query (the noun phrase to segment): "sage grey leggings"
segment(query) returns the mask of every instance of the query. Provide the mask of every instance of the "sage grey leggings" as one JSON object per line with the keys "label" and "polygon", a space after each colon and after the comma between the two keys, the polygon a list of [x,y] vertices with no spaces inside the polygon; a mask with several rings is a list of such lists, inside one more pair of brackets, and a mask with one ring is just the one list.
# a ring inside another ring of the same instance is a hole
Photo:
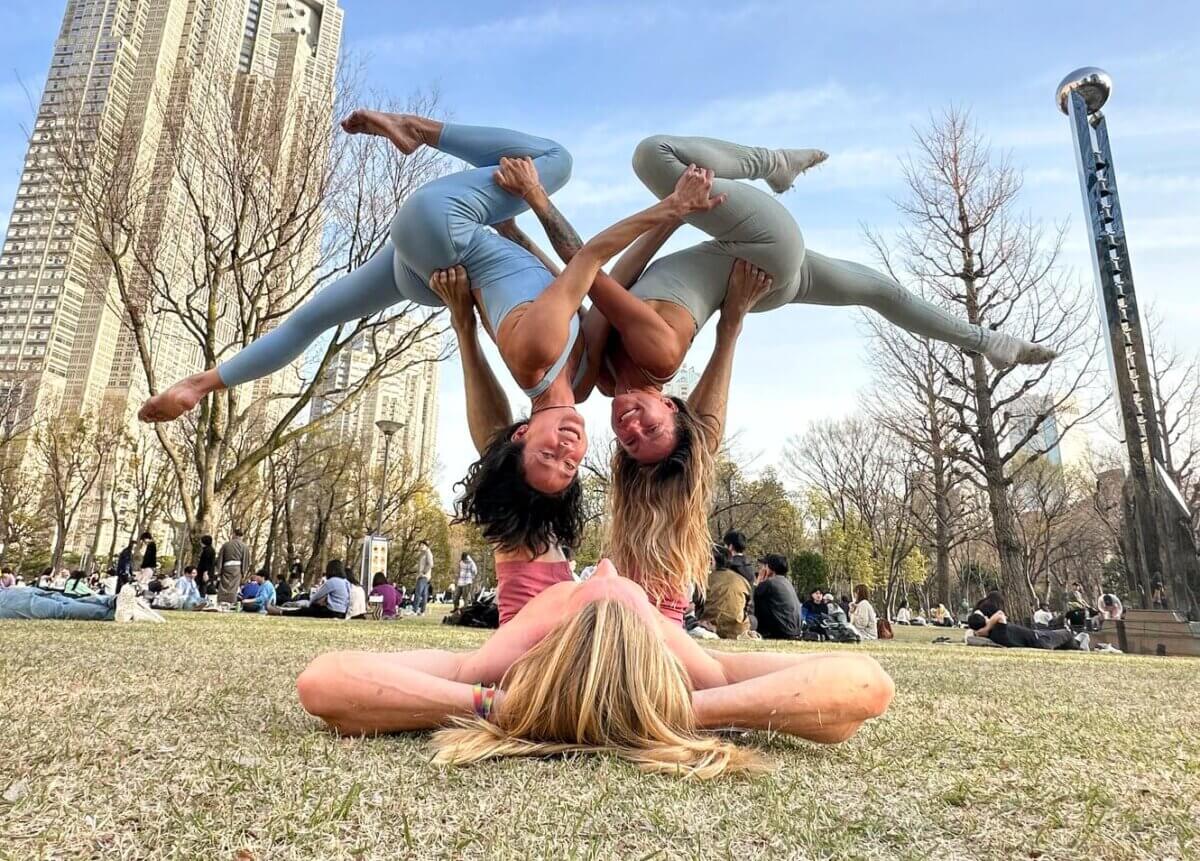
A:
{"label": "sage grey leggings", "polygon": [[761,313],[790,303],[869,307],[893,323],[913,333],[977,351],[983,350],[993,332],[973,325],[912,294],[895,281],[868,267],[806,250],[801,233],[791,213],[772,196],[738,179],[763,179],[777,166],[780,156],[777,150],[739,145],[716,139],[659,135],[644,139],[635,149],[632,167],[639,178],[660,200],[670,194],[687,166],[693,164],[715,171],[713,194],[727,194],[727,201],[709,212],[687,216],[686,221],[714,238],[652,262],[630,291],[642,299],[666,301],[686,307],[699,329],[722,306],[733,261],[742,257],[774,277],[773,290],[753,310]]}

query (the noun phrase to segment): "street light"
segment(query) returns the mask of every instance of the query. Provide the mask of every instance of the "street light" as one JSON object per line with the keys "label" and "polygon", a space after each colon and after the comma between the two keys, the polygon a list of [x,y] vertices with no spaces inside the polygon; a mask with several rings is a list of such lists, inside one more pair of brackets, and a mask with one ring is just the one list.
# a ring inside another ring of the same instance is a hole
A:
{"label": "street light", "polygon": [[390,448],[393,435],[405,427],[404,423],[386,419],[376,420],[375,427],[385,435],[385,443],[380,487],[373,534],[367,538],[366,546],[364,550],[362,566],[362,580],[364,591],[367,591],[367,585],[369,581],[371,556],[374,543],[373,539],[379,537],[382,529],[382,522],[387,472],[389,462]]}

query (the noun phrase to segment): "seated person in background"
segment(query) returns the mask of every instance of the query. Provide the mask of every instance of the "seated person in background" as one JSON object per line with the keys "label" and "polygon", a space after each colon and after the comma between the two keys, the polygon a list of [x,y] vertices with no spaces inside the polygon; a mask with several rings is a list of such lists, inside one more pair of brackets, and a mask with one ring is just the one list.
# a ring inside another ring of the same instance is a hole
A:
{"label": "seated person in background", "polygon": [[88,584],[87,578],[83,571],[75,570],[71,574],[64,586],[63,590],[64,594],[73,597],[83,597],[94,593]]}
{"label": "seated person in background", "polygon": [[17,580],[13,573],[12,569],[8,567],[4,567],[3,569],[0,569],[0,589],[13,587],[17,585]]}
{"label": "seated person in background", "polygon": [[348,572],[346,576],[349,587],[349,605],[346,618],[351,619],[367,619],[367,603],[365,591],[359,582],[356,574]]}
{"label": "seated person in background", "polygon": [[383,597],[382,608],[382,617],[386,619],[394,619],[400,602],[400,595],[394,586],[389,582],[383,572],[376,572],[373,577],[371,595]]}
{"label": "seated person in background", "polygon": [[789,568],[786,558],[779,554],[768,554],[758,559],[754,604],[757,616],[759,634],[765,639],[778,639],[799,640],[803,633],[800,602],[795,590],[787,575]]}
{"label": "seated person in background", "polygon": [[197,581],[197,567],[190,565],[185,567],[182,576],[175,582],[175,591],[177,596],[176,605],[178,609],[189,610],[208,605],[206,599],[202,596]]}
{"label": "seated person in background", "polygon": [[949,627],[954,627],[954,619],[947,607],[943,604],[939,603],[932,612],[932,624],[936,626]]}
{"label": "seated person in background", "polygon": [[1090,618],[1099,614],[1099,611],[1095,609],[1084,595],[1083,587],[1080,581],[1073,581],[1066,597],[1066,620],[1071,627],[1078,628],[1086,627]]}
{"label": "seated person in background", "polygon": [[268,613],[282,615],[345,619],[350,600],[350,586],[346,580],[343,564],[340,559],[332,559],[327,563],[324,579],[310,596],[308,606],[301,608],[269,608]]}
{"label": "seated person in background", "polygon": [[260,588],[258,584],[259,580],[258,576],[252,576],[250,580],[243,584],[239,590],[238,595],[238,599],[239,603],[243,604],[247,601],[255,599]]}
{"label": "seated person in background", "polygon": [[851,606],[849,622],[864,640],[874,640],[878,638],[877,615],[869,599],[869,592],[865,584],[860,584],[854,587],[855,602]]}
{"label": "seated person in background", "polygon": [[279,582],[275,585],[276,593],[276,598],[275,603],[280,604],[284,604],[292,600],[293,591],[286,576],[281,576]]}
{"label": "seated person in background", "polygon": [[907,600],[902,600],[897,610],[894,621],[898,624],[910,625],[912,620],[911,613]]}
{"label": "seated person in background", "polygon": [[1050,650],[1089,650],[1089,639],[1086,633],[1076,634],[1069,629],[1047,630],[1037,630],[1014,624],[1008,623],[1004,611],[997,611],[988,618],[976,610],[967,618],[967,627],[978,637],[984,637],[999,645],[1012,648],[1030,648]]}
{"label": "seated person in background", "polygon": [[751,586],[741,574],[729,568],[730,563],[729,556],[724,547],[714,546],[713,551],[714,570],[709,575],[707,592],[699,621],[723,639],[736,639],[750,630],[748,611],[751,600]]}
{"label": "seated person in background", "polygon": [[844,623],[848,623],[848,617],[832,593],[825,593],[824,598],[826,609],[826,614],[831,620]]}
{"label": "seated person in background", "polygon": [[1109,620],[1117,620],[1122,618],[1123,614],[1123,607],[1122,603],[1118,597],[1111,593],[1106,593],[1101,596],[1100,605],[1100,614],[1102,619]]}
{"label": "seated person in background", "polygon": [[276,591],[270,577],[270,572],[264,569],[255,573],[251,580],[256,586],[254,597],[241,600],[241,607],[243,611],[257,613],[270,613],[268,608],[276,604]]}
{"label": "seated person in background", "polygon": [[1053,619],[1053,615],[1044,602],[1041,602],[1033,614],[1032,620],[1035,629],[1040,629],[1049,628]]}
{"label": "seated person in background", "polygon": [[803,603],[801,607],[801,619],[804,624],[814,621],[819,617],[828,617],[828,610],[824,595],[824,590],[818,587],[813,589],[808,600]]}

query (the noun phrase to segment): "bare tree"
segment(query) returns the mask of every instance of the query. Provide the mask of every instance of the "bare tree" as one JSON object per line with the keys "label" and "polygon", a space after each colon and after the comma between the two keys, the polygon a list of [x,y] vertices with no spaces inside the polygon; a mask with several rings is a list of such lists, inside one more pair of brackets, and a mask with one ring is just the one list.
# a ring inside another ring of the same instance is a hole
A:
{"label": "bare tree", "polygon": [[34,448],[44,470],[45,490],[56,529],[51,564],[56,569],[61,565],[69,536],[82,506],[91,495],[113,454],[120,431],[86,414],[74,417],[65,417],[39,427],[34,436]]}
{"label": "bare tree", "polygon": [[937,399],[954,413],[956,428],[969,442],[954,453],[968,468],[964,474],[986,493],[1002,581],[1015,618],[1030,616],[1034,597],[1024,575],[1024,553],[1010,495],[1012,478],[1043,449],[1043,425],[1054,415],[1060,436],[1093,416],[1100,405],[1082,408],[1072,420],[1064,420],[1065,409],[1095,380],[1100,345],[1091,321],[1091,304],[1086,293],[1068,280],[1059,263],[1064,228],[1049,232],[1017,211],[1022,178],[1006,157],[996,157],[963,112],[951,109],[916,134],[916,155],[902,164],[909,195],[897,204],[907,223],[900,233],[896,254],[877,236],[874,243],[892,270],[973,324],[989,329],[1002,329],[1057,350],[1061,358],[1049,365],[995,369],[980,355],[954,351],[935,357],[947,385]]}
{"label": "bare tree", "polygon": [[874,372],[873,387],[864,401],[866,411],[874,420],[910,448],[914,459],[912,524],[921,544],[931,550],[934,564],[932,601],[953,607],[951,592],[951,561],[956,549],[979,533],[982,512],[971,504],[975,494],[963,492],[968,474],[958,454],[969,442],[958,426],[957,413],[945,402],[951,386],[943,369],[950,346],[929,339],[915,336],[872,315],[865,317],[872,336],[868,357]]}
{"label": "bare tree", "polygon": [[885,589],[885,606],[890,607],[900,585],[909,578],[905,563],[916,543],[917,537],[912,527],[913,473],[912,452],[885,429],[861,415],[841,420],[815,423],[802,437],[792,437],[785,448],[784,461],[793,477],[814,489],[829,508],[836,529],[831,532],[843,545],[841,552],[858,545],[857,533],[861,530],[869,541],[871,559]]}
{"label": "bare tree", "polygon": [[[159,352],[166,342],[185,345],[201,367],[211,367],[258,338],[326,284],[362,264],[386,243],[391,218],[410,192],[445,170],[445,159],[427,148],[405,157],[380,139],[351,140],[332,126],[329,103],[278,103],[279,93],[241,90],[234,76],[210,75],[194,77],[157,110],[164,128],[153,164],[139,158],[136,129],[104,130],[86,117],[55,135],[57,168],[76,180],[67,184],[83,230],[94,236],[100,257],[96,269],[109,285],[136,368],[152,394],[164,383]],[[288,386],[277,380],[266,407],[250,385],[215,393],[200,403],[185,439],[160,426],[154,431],[174,474],[183,516],[192,537],[216,530],[237,487],[247,487],[272,452],[330,422],[374,382],[418,364],[446,357],[417,347],[442,335],[441,317],[405,304],[384,313],[345,324],[311,350],[305,374]],[[372,355],[363,371],[329,393],[325,374],[338,351],[353,340]],[[358,101],[344,76],[333,105],[339,113]],[[329,394],[335,406],[304,423],[315,396]],[[434,113],[436,98],[415,96],[405,107],[408,112]],[[409,320],[397,338],[397,319]]]}

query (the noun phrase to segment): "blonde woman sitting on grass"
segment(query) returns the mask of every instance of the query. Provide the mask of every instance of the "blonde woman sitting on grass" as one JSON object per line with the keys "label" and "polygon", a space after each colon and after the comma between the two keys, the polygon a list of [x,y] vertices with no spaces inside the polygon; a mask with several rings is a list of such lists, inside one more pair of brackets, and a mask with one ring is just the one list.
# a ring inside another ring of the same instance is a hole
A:
{"label": "blonde woman sitting on grass", "polygon": [[658,612],[640,586],[618,575],[610,562],[604,560],[589,581],[554,584],[533,599],[477,651],[463,653],[429,650],[384,654],[339,652],[318,656],[296,681],[302,706],[340,733],[357,735],[437,729],[433,741],[436,763],[461,765],[504,756],[541,756],[577,752],[611,752],[645,769],[704,779],[725,773],[767,770],[770,765],[754,752],[713,735],[710,731],[731,728],[773,730],[821,743],[838,743],[852,736],[865,721],[884,713],[894,693],[891,679],[873,659],[857,654],[709,653]]}

